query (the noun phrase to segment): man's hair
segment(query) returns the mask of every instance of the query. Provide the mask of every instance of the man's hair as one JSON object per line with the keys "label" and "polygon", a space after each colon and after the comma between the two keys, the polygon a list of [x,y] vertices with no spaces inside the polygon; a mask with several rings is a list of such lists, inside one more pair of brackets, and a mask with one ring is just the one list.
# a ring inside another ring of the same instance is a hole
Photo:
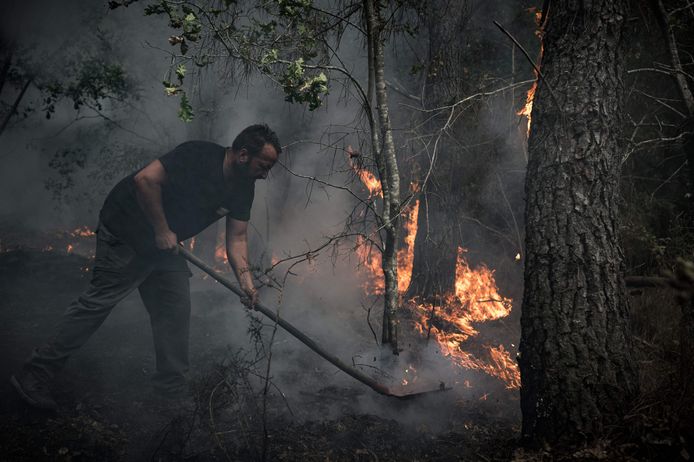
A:
{"label": "man's hair", "polygon": [[234,140],[231,147],[233,151],[238,152],[244,147],[252,157],[256,156],[260,153],[265,144],[269,144],[274,147],[278,155],[282,152],[279,140],[275,132],[269,128],[268,124],[254,124],[241,131]]}

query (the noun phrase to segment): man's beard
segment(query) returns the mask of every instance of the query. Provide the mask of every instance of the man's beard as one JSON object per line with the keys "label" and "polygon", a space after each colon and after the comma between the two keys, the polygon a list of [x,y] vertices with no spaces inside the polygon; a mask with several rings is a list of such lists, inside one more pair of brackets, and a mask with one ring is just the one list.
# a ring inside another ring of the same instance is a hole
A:
{"label": "man's beard", "polygon": [[263,174],[253,175],[252,173],[250,161],[245,163],[237,163],[235,169],[235,177],[238,179],[242,179],[246,181],[250,181],[255,182],[256,180],[263,179]]}

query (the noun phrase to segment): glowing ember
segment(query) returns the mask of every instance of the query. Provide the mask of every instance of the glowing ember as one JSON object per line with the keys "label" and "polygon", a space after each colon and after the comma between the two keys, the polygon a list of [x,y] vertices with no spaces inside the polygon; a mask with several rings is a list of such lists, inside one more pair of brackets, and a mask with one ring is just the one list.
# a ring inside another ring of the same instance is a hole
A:
{"label": "glowing ember", "polygon": [[95,232],[86,226],[81,226],[70,232],[70,235],[74,237],[91,237],[95,236]]}
{"label": "glowing ember", "polygon": [[417,372],[416,368],[412,365],[408,365],[408,367],[404,370],[404,374],[405,376],[401,381],[401,385],[404,386],[417,382]]}
{"label": "glowing ember", "polygon": [[68,244],[66,250],[68,254],[72,253],[72,252],[74,248],[75,247],[71,244]]}

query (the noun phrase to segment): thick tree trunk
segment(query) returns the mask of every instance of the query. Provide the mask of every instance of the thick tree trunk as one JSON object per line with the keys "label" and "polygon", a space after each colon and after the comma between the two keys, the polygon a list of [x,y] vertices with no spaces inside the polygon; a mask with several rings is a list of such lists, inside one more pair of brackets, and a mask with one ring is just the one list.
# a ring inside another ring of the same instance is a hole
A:
{"label": "thick tree trunk", "polygon": [[526,249],[525,290],[522,309],[522,330],[519,361],[522,381],[521,404],[523,415],[523,435],[530,444],[566,442],[600,435],[605,426],[619,417],[637,390],[637,377],[631,355],[628,327],[628,301],[623,276],[623,256],[619,245],[617,203],[620,159],[619,132],[623,98],[621,84],[623,68],[622,33],[627,11],[627,0],[603,0],[580,2],[564,0],[553,3],[545,33],[541,80],[535,97],[530,138],[526,186]]}
{"label": "thick tree trunk", "polygon": [[450,217],[451,209],[446,207],[440,193],[442,188],[437,184],[433,184],[422,195],[419,208],[417,235],[415,244],[412,277],[407,293],[408,297],[418,296],[428,300],[436,300],[438,296],[454,292],[455,282],[455,269],[457,258],[456,240],[453,236]]}
{"label": "thick tree trunk", "polygon": [[[431,173],[422,191],[418,219],[418,230],[414,253],[412,276],[407,297],[418,296],[435,301],[439,295],[454,292],[457,255],[456,221],[449,218],[458,214],[457,206],[461,195],[460,187],[454,192],[455,183],[464,177],[461,164],[460,147],[444,134],[439,141],[436,155],[421,156],[418,162],[422,176],[431,169]],[[429,38],[428,64],[423,100],[428,108],[441,107],[461,98],[464,91],[462,61],[466,51],[466,42],[460,39],[470,16],[468,1],[433,0],[426,14],[426,22]],[[436,133],[444,125],[447,114],[433,118],[427,112],[423,117],[430,120],[424,124],[428,133]],[[464,131],[457,126],[453,129],[456,133]],[[431,167],[430,162],[436,163]]]}

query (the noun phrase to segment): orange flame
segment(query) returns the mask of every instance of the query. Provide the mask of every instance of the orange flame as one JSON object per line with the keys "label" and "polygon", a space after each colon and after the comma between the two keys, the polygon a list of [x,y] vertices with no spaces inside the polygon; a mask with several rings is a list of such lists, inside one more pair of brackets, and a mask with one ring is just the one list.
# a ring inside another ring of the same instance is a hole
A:
{"label": "orange flame", "polygon": [[217,264],[221,264],[222,268],[217,265],[216,269],[223,271],[229,271],[230,267],[228,265],[229,262],[226,250],[226,235],[223,229],[219,231],[217,236],[217,240],[215,248],[215,254],[214,259]]}
{"label": "orange flame", "polygon": [[[463,350],[463,343],[478,334],[473,324],[499,319],[510,315],[513,300],[501,296],[495,281],[494,272],[483,265],[473,270],[464,257],[467,250],[459,247],[457,254],[455,292],[444,297],[445,302],[436,313],[432,304],[412,302],[416,329],[427,336],[433,335],[439,346],[455,364],[464,368],[478,370],[503,381],[510,390],[520,388],[520,375],[517,365],[501,344],[497,347],[485,346],[486,357],[481,358]],[[404,230],[403,247],[397,251],[398,281],[398,290],[401,295],[408,289],[412,274],[419,210],[419,201],[415,201],[402,212],[402,225]],[[381,253],[363,238],[358,238],[355,250],[362,264],[367,268],[367,279],[363,287],[368,295],[381,295],[384,291],[384,282],[381,264]],[[353,167],[372,196],[376,194],[382,195],[381,184],[370,172],[357,168]],[[407,376],[400,381],[403,386],[416,381],[416,370],[411,366],[404,371]],[[533,85],[526,102],[528,120],[532,107],[532,98],[537,85]],[[437,321],[446,327],[432,326],[434,314]],[[411,190],[416,193],[418,185],[412,184]]]}
{"label": "orange flame", "polygon": [[[398,289],[401,294],[408,289],[411,278],[413,265],[415,238],[416,240],[418,214],[419,210],[419,201],[414,201],[411,205],[403,210],[402,217],[402,225],[404,229],[403,246],[397,253],[398,283]],[[362,238],[357,238],[356,250],[361,264],[367,268],[367,280],[364,286],[366,293],[374,295],[384,294],[384,281],[382,273],[382,257],[380,251],[369,244]]]}
{"label": "orange flame", "polygon": [[398,289],[401,294],[405,292],[408,288],[411,280],[414,257],[414,249],[417,231],[419,208],[419,201],[415,201],[412,205],[403,211],[402,218],[403,227],[405,232],[403,239],[404,246],[398,250],[397,254],[398,278]]}
{"label": "orange flame", "polygon": [[369,192],[369,198],[373,197],[377,195],[381,197],[383,196],[382,186],[380,181],[374,174],[369,171],[362,168],[356,168],[355,166],[355,171],[358,175],[360,179]]}
{"label": "orange flame", "polygon": [[494,272],[483,265],[473,270],[464,257],[466,250],[459,247],[457,256],[455,293],[447,296],[444,303],[437,309],[430,303],[415,303],[416,327],[420,333],[433,335],[442,351],[458,366],[468,369],[479,370],[504,382],[509,389],[520,388],[520,375],[517,365],[501,344],[497,347],[485,346],[486,358],[480,358],[464,350],[464,342],[478,334],[474,324],[506,317],[511,313],[512,301],[500,295],[494,278]]}
{"label": "orange flame", "polygon": [[530,133],[530,129],[532,120],[532,111],[534,98],[537,87],[537,79],[528,91],[526,96],[526,100],[525,104],[521,110],[517,112],[517,115],[524,116],[527,118],[526,136],[529,137]]}
{"label": "orange flame", "polygon": [[[526,95],[526,100],[524,106],[516,114],[520,116],[525,116],[527,120],[526,137],[529,137],[532,118],[532,113],[533,103],[537,87],[539,77],[536,71],[533,71],[535,75],[536,79]],[[542,31],[541,29],[542,11],[536,8],[531,8],[527,11],[534,14],[536,23],[538,28],[535,32],[535,34],[541,41],[539,59],[541,61],[544,49],[542,41]]]}
{"label": "orange flame", "polygon": [[354,159],[359,157],[359,154],[354,152],[351,146],[349,146],[345,149],[348,156],[349,163],[354,171],[359,177],[364,186],[366,187],[369,192],[369,199],[377,195],[383,197],[382,185],[379,179],[375,175],[358,164]]}

